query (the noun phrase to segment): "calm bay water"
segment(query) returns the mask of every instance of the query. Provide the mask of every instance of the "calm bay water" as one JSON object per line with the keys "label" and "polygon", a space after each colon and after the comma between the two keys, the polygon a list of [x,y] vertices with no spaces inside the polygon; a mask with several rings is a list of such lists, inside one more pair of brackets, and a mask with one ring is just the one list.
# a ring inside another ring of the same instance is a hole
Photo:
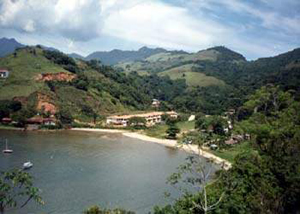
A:
{"label": "calm bay water", "polygon": [[[16,214],[38,213],[73,214],[82,213],[83,210],[93,205],[99,205],[103,207],[112,208],[120,207],[140,213],[149,213],[154,205],[162,205],[168,202],[163,195],[167,191],[177,194],[173,188],[166,184],[166,178],[172,173],[176,171],[176,167],[184,161],[188,154],[156,144],[125,137],[120,134],[105,134],[69,131],[47,132],[28,132],[0,130],[0,138],[8,138],[9,146],[15,152],[9,155],[1,153],[0,158],[0,171],[17,167],[21,168],[23,163],[30,160],[34,165],[30,172],[34,177],[34,184],[42,190],[41,195],[46,204],[41,206],[31,202],[24,208],[17,210],[10,210],[6,213]],[[1,140],[1,151],[5,144]]]}

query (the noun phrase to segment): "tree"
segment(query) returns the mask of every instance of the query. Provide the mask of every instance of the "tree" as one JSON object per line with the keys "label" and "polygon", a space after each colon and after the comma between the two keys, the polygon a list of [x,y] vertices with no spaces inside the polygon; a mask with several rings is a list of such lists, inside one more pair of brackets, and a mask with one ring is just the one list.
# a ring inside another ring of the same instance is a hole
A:
{"label": "tree", "polygon": [[96,119],[97,119],[99,115],[89,106],[85,105],[83,105],[82,109],[82,113],[83,113],[88,116],[92,117],[93,119],[94,124],[96,124]]}
{"label": "tree", "polygon": [[142,117],[133,117],[131,118],[130,118],[128,122],[129,126],[133,127],[137,129],[141,128],[145,128],[146,127],[146,123],[147,123],[146,119]]}
{"label": "tree", "polygon": [[221,117],[222,116],[218,116],[214,115],[216,116],[208,116],[210,117],[203,116],[197,117],[196,120],[195,127],[200,130],[212,131],[212,133],[219,135],[225,135],[225,133],[224,129],[227,124],[226,120]]}
{"label": "tree", "polygon": [[64,108],[62,109],[56,114],[57,118],[61,121],[62,124],[71,124],[73,121],[73,117],[69,110],[68,110]]}
{"label": "tree", "polygon": [[131,211],[127,211],[123,209],[116,209],[112,210],[108,209],[102,209],[98,206],[93,206],[91,207],[85,211],[84,210],[84,214],[135,214],[135,213]]}
{"label": "tree", "polygon": [[209,190],[210,186],[217,182],[219,178],[213,178],[211,173],[213,172],[213,165],[209,161],[202,158],[201,153],[202,150],[198,146],[198,151],[191,155],[187,158],[187,162],[179,166],[177,172],[172,174],[168,179],[168,183],[177,189],[183,194],[182,198],[178,200],[174,206],[167,206],[163,208],[156,207],[154,210],[154,214],[166,214],[189,213],[206,214],[211,212],[215,210],[219,205],[222,202],[225,192],[220,192],[217,194]]}
{"label": "tree", "polygon": [[4,118],[2,117],[6,117],[10,116],[10,114],[18,111],[22,108],[22,104],[18,101],[2,100],[0,102],[0,119]]}
{"label": "tree", "polygon": [[0,173],[0,213],[3,214],[7,208],[18,207],[18,203],[23,200],[19,208],[21,208],[27,205],[30,200],[33,200],[40,204],[44,204],[41,197],[39,195],[39,189],[33,186],[32,180],[33,180],[32,176],[28,173],[17,169],[9,171]]}
{"label": "tree", "polygon": [[168,129],[166,131],[167,135],[168,133],[167,138],[172,139],[176,139],[177,134],[180,133],[180,129],[174,124],[170,125]]}
{"label": "tree", "polygon": [[219,187],[225,189],[226,193],[226,197],[225,202],[221,204],[220,209],[225,213],[296,213],[300,208],[300,176],[300,162],[299,158],[300,152],[300,115],[299,111],[300,107],[300,103],[293,101],[288,93],[280,91],[277,87],[263,88],[257,91],[244,106],[249,108],[253,114],[246,120],[239,123],[243,129],[245,133],[250,133],[252,137],[252,144],[255,151],[242,153],[236,157],[232,169],[225,173]]}
{"label": "tree", "polygon": [[13,114],[12,117],[13,121],[16,121],[17,122],[17,126],[20,127],[24,127],[26,124],[27,119],[34,116],[35,114],[36,116],[36,111],[34,109],[30,108],[22,108],[21,110]]}

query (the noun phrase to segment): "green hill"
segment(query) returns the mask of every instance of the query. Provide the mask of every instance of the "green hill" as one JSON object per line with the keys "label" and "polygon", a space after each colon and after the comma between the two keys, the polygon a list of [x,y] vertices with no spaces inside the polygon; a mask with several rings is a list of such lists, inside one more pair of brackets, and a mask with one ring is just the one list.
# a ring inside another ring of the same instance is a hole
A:
{"label": "green hill", "polygon": [[109,67],[97,65],[96,68],[84,61],[76,61],[59,52],[46,51],[40,48],[32,47],[25,47],[27,48],[18,49],[15,53],[0,59],[0,68],[9,70],[9,77],[5,79],[0,79],[0,100],[16,100],[21,102],[25,108],[32,108],[38,111],[48,110],[54,113],[64,110],[68,111],[76,118],[84,117],[84,109],[89,108],[101,115],[134,110],[143,108],[151,103],[151,99],[131,86],[123,76],[122,74],[112,74],[115,72]]}
{"label": "green hill", "polygon": [[17,96],[28,96],[32,93],[38,90],[41,90],[45,88],[45,84],[42,82],[34,80],[38,77],[38,74],[45,73],[56,73],[63,72],[70,73],[58,65],[56,65],[45,58],[42,53],[42,49],[25,48],[18,50],[16,56],[12,54],[6,57],[0,59],[0,68],[5,68],[9,70],[9,78],[4,80],[0,80],[0,88],[1,90],[0,99],[11,99]]}
{"label": "green hill", "polygon": [[73,117],[81,119],[91,116],[91,112],[95,112],[100,115],[106,115],[118,112],[126,112],[140,110],[150,110],[152,98],[159,99],[162,103],[162,110],[174,109],[178,111],[189,112],[203,112],[207,114],[218,114],[230,108],[235,108],[241,105],[254,90],[269,83],[280,85],[285,90],[293,90],[296,97],[300,97],[300,86],[299,68],[300,54],[299,49],[274,57],[248,62],[240,55],[223,47],[218,47],[192,54],[181,52],[170,52],[153,55],[142,61],[132,63],[120,64],[114,70],[111,66],[106,66],[95,60],[89,61],[75,60],[62,53],[44,50],[37,47],[27,47],[18,50],[13,54],[0,59],[0,68],[9,70],[11,75],[6,79],[0,79],[0,100],[13,100],[20,101],[24,108],[34,109],[40,111],[45,111],[57,112],[66,111],[71,113]]}
{"label": "green hill", "polygon": [[140,61],[121,63],[115,65],[116,68],[122,70],[127,74],[134,71],[141,75],[147,75],[151,74],[156,73],[160,76],[166,75],[173,79],[185,79],[187,84],[190,86],[197,86],[206,87],[214,85],[223,86],[225,85],[224,81],[216,77],[212,77],[211,73],[209,76],[203,73],[205,70],[210,69],[209,65],[213,64],[217,64],[221,62],[231,63],[235,63],[237,64],[245,62],[245,58],[243,56],[224,47],[216,47],[194,53],[176,52],[167,52],[155,54],[145,59]]}
{"label": "green hill", "polygon": [[169,76],[172,80],[179,79],[185,79],[186,83],[189,87],[194,87],[201,86],[199,87],[216,86],[223,86],[225,85],[224,81],[223,81],[211,76],[208,76],[202,73],[192,71],[195,69],[196,65],[192,64],[189,64],[185,65],[173,68],[159,73],[159,76]]}

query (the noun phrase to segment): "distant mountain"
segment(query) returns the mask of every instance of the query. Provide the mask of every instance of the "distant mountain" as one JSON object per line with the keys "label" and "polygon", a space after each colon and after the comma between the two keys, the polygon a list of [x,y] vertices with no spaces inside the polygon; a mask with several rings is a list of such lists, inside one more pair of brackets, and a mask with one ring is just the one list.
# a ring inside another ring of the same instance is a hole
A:
{"label": "distant mountain", "polygon": [[[146,58],[142,61],[122,62],[115,65],[116,68],[125,72],[128,73],[135,71],[142,75],[148,75],[153,73],[157,73],[159,75],[166,75],[174,79],[186,79],[188,85],[201,86],[211,86],[207,83],[215,83],[220,84],[221,82],[216,80],[208,79],[202,75],[200,78],[199,74],[195,74],[195,72],[213,72],[225,65],[231,66],[233,64],[238,64],[242,63],[247,62],[244,56],[227,48],[223,46],[219,46],[199,51],[195,53],[189,53],[182,51],[171,51],[160,53],[154,54]],[[214,76],[212,73],[210,76]]]}
{"label": "distant mountain", "polygon": [[122,62],[125,62],[142,60],[150,56],[155,54],[169,52],[166,50],[161,48],[157,48],[153,49],[147,47],[143,47],[136,51],[125,51],[116,49],[111,51],[98,51],[93,53],[89,55],[85,58],[87,60],[96,59],[100,60],[103,64],[107,64],[112,65]]}
{"label": "distant mountain", "polygon": [[0,41],[0,57],[1,57],[5,56],[14,52],[16,48],[20,48],[25,46],[24,45],[16,41],[15,39],[11,38],[12,39],[5,38],[1,38]]}
{"label": "distant mountain", "polygon": [[67,55],[70,57],[76,59],[84,59],[86,58],[76,53],[72,53]]}

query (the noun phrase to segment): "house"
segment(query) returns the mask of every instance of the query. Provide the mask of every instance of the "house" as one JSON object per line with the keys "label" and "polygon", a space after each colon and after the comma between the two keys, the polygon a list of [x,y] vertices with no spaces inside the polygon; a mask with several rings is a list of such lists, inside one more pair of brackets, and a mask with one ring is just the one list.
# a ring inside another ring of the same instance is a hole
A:
{"label": "house", "polygon": [[179,115],[178,114],[178,113],[174,111],[170,111],[168,112],[164,112],[172,118],[175,119],[177,119]]}
{"label": "house", "polygon": [[43,118],[41,116],[37,115],[33,117],[26,120],[27,124],[42,125],[43,123]]}
{"label": "house", "polygon": [[152,107],[154,108],[158,108],[160,105],[160,101],[156,99],[153,99],[152,102]]}
{"label": "house", "polygon": [[44,118],[43,121],[43,125],[48,126],[56,126],[57,124],[57,120],[53,117],[49,117],[51,118]]}
{"label": "house", "polygon": [[35,116],[26,120],[27,124],[34,125],[38,125],[55,126],[57,124],[57,120],[54,117],[44,118],[38,115]]}
{"label": "house", "polygon": [[2,118],[2,124],[9,124],[13,121],[12,120],[11,118]]}
{"label": "house", "polygon": [[4,69],[0,69],[0,78],[8,78],[9,75],[9,71]]}
{"label": "house", "polygon": [[231,138],[231,139],[225,141],[225,144],[228,145],[233,145],[238,143],[239,142],[235,140]]}
{"label": "house", "polygon": [[127,115],[115,115],[107,117],[106,124],[110,126],[120,127],[124,127],[128,126],[128,121],[129,123],[130,118],[137,117],[145,118],[147,127],[153,126],[162,122],[161,116],[164,114],[168,114],[170,117],[175,118],[179,117],[178,116],[178,114],[176,112],[172,111],[168,112],[153,112],[137,114]]}

